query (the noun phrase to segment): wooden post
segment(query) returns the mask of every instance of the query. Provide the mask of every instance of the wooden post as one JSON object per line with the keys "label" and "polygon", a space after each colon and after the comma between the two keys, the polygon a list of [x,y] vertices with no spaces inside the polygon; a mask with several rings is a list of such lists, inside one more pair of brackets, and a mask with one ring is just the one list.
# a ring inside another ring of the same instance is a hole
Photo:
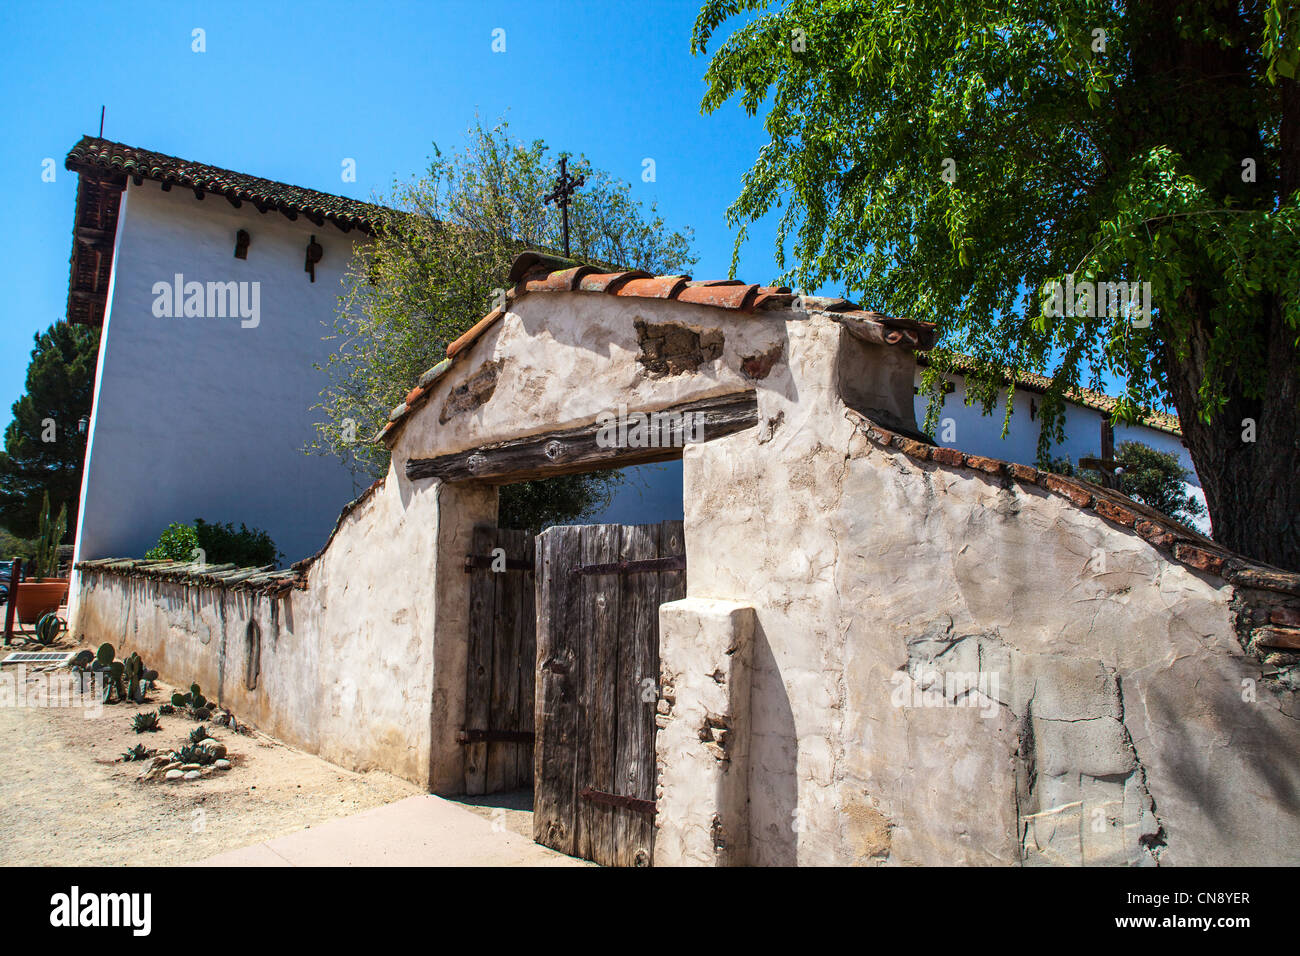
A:
{"label": "wooden post", "polygon": [[10,578],[8,589],[8,599],[6,607],[3,642],[5,646],[10,646],[16,607],[17,594],[22,558],[14,557],[11,564]]}
{"label": "wooden post", "polygon": [[[1108,462],[1114,462],[1114,435],[1113,428],[1109,419],[1103,415],[1101,429],[1101,460]],[[1115,489],[1119,488],[1119,481],[1112,468],[1111,470],[1102,470],[1102,482],[1104,487]]]}

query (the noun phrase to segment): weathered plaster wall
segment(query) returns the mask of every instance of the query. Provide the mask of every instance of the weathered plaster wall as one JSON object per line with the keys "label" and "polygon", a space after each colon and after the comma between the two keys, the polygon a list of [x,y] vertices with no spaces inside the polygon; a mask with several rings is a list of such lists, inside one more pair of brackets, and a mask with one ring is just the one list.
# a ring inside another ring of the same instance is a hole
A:
{"label": "weathered plaster wall", "polygon": [[[617,412],[621,403],[632,410],[652,410],[698,399],[755,389],[756,380],[742,370],[746,359],[775,350],[783,354],[788,323],[778,318],[740,315],[702,306],[642,299],[621,299],[597,295],[528,296],[511,305],[513,310],[483,335],[439,382],[424,406],[404,424],[393,453],[404,458],[433,457],[500,440],[593,423],[600,412]],[[639,360],[644,354],[636,323],[652,326],[670,324],[705,337],[704,351],[716,342],[717,354],[692,373],[653,376]],[[489,368],[496,369],[490,393],[477,404],[455,400],[457,391],[473,382]]]}
{"label": "weathered plaster wall", "polygon": [[[1300,859],[1300,745],[1294,692],[1261,677],[1263,667],[1244,653],[1234,631],[1231,586],[1172,561],[1138,536],[1043,490],[973,470],[920,461],[870,441],[833,392],[835,374],[857,369],[859,361],[838,348],[839,329],[812,322],[790,336],[798,403],[777,391],[760,392],[760,419],[783,421],[765,445],[754,431],[686,450],[685,479],[688,597],[747,603],[756,609],[751,700],[749,861],[757,864],[1120,863],[1206,864],[1293,863]],[[932,688],[945,677],[958,688],[946,700]],[[686,636],[669,626],[660,639],[667,645]]]}
{"label": "weathered plaster wall", "polygon": [[[383,769],[434,788],[444,788],[457,778],[455,732],[459,727],[464,692],[463,649],[452,641],[435,651],[434,636],[439,620],[463,629],[466,601],[462,561],[474,521],[495,522],[495,489],[408,484],[391,475],[345,518],[324,553],[308,568],[306,590],[290,590],[273,599],[260,593],[185,585],[83,571],[81,598],[71,630],[91,641],[112,641],[120,656],[135,650],[169,682],[185,686],[197,681],[205,694],[265,731],[352,769]],[[247,678],[251,667],[258,673],[254,687]]]}

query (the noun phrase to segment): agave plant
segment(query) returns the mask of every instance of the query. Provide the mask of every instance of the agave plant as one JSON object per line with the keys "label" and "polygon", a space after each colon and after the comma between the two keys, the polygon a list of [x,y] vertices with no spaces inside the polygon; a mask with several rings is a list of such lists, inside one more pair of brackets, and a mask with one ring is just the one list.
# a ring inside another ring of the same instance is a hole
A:
{"label": "agave plant", "polygon": [[143,712],[135,714],[132,720],[132,728],[137,734],[147,732],[155,732],[161,729],[159,718],[157,712]]}
{"label": "agave plant", "polygon": [[208,765],[217,759],[211,751],[194,744],[187,744],[171,753],[172,760],[187,764]]}
{"label": "agave plant", "polygon": [[155,754],[154,750],[146,748],[143,744],[137,744],[122,754],[120,759],[124,762],[129,762],[142,760],[151,758]]}
{"label": "agave plant", "polygon": [[211,737],[207,731],[205,726],[200,725],[190,731],[189,738],[190,744],[197,744],[203,740]]}

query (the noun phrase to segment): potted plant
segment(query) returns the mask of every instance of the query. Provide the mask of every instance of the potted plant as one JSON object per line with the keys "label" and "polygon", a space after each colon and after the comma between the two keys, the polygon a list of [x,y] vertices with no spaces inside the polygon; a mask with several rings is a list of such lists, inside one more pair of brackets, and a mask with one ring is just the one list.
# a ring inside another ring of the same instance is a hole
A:
{"label": "potted plant", "polygon": [[47,491],[43,497],[36,551],[28,578],[18,584],[16,599],[16,612],[20,623],[34,624],[45,614],[56,610],[68,598],[69,578],[57,578],[59,562],[58,547],[66,531],[66,504],[61,507],[57,517],[53,517]]}

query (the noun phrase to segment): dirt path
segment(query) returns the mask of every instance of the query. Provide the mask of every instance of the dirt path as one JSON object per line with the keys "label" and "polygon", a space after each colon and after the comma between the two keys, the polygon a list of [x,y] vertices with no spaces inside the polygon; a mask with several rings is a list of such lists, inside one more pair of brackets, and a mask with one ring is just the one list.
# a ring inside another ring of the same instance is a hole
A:
{"label": "dirt path", "polygon": [[[130,726],[132,714],[153,709],[169,698],[173,688],[161,683],[145,705],[113,704],[102,707],[98,717],[79,707],[0,706],[0,865],[181,865],[423,792],[413,784],[384,773],[354,774],[258,733],[245,735],[205,723],[211,734],[227,746],[233,767],[191,782],[141,782],[136,778],[149,762],[118,762],[120,754],[136,744],[165,751],[178,746],[198,723],[182,715],[162,716],[160,732],[136,735]],[[27,674],[28,700],[33,683],[47,675]],[[5,666],[0,678],[13,683],[13,666]]]}

